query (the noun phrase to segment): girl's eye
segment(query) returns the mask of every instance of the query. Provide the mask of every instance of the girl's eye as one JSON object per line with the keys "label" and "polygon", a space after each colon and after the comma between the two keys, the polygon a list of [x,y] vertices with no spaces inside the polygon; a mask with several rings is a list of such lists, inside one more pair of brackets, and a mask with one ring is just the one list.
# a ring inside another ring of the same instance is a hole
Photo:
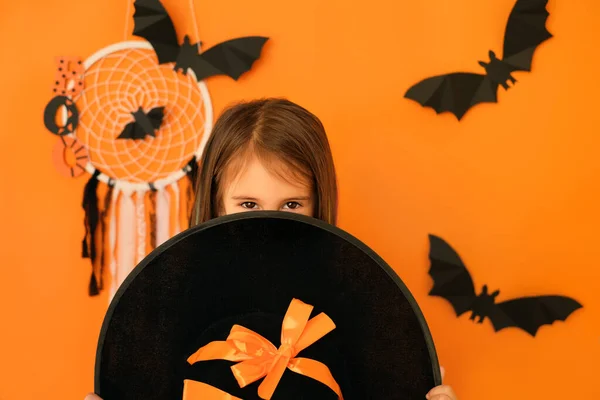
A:
{"label": "girl's eye", "polygon": [[244,202],[240,205],[244,208],[253,209],[257,207],[257,204],[254,202]]}
{"label": "girl's eye", "polygon": [[293,210],[298,208],[302,205],[296,202],[287,202],[284,207],[285,208],[291,209]]}

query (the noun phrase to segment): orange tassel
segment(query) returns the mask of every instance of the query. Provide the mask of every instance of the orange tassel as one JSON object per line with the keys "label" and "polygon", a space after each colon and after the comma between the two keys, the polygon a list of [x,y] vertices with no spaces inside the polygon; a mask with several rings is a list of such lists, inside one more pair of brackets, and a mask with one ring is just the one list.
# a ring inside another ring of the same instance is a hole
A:
{"label": "orange tassel", "polygon": [[156,199],[157,193],[156,189],[152,189],[146,193],[145,199],[146,221],[147,230],[146,239],[146,254],[148,254],[156,248]]}

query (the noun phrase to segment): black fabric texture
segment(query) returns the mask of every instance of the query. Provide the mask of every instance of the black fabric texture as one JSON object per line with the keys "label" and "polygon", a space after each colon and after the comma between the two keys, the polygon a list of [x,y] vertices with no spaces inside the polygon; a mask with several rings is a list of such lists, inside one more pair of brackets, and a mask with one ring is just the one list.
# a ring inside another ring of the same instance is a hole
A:
{"label": "black fabric texture", "polygon": [[[373,251],[345,232],[314,219],[281,212],[251,212],[222,217],[183,232],[160,246],[138,265],[122,285],[111,304],[101,331],[96,362],[95,390],[104,400],[139,399],[181,399],[184,378],[208,383],[244,400],[259,399],[256,390],[260,381],[241,390],[237,384],[226,361],[203,361],[190,366],[185,360],[200,347],[214,340],[225,340],[232,325],[239,324],[255,331],[279,346],[282,319],[292,299],[296,298],[315,307],[312,317],[323,311],[336,323],[336,329],[303,351],[298,356],[316,359],[328,365],[341,387],[345,399],[422,399],[429,390],[440,383],[439,367],[429,330],[411,294],[398,277]],[[287,370],[274,395],[273,400],[316,399],[335,399],[333,392],[321,383]]]}

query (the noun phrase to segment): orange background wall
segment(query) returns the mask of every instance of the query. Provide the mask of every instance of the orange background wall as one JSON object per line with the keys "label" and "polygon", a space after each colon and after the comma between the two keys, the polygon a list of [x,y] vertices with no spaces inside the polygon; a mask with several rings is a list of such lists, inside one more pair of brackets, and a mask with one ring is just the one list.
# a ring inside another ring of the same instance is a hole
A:
{"label": "orange background wall", "polygon": [[[427,76],[460,70],[480,72],[477,60],[486,60],[490,48],[501,54],[504,26],[515,0],[323,1],[195,1],[200,37],[206,47],[236,36],[259,34],[272,37],[256,67],[237,83],[221,76],[207,81],[217,115],[231,101],[262,96],[285,96],[309,108],[324,120],[332,144],[341,186],[340,226],[366,242],[394,267],[417,298],[430,325],[448,381],[463,400],[590,398],[600,394],[596,381],[600,356],[600,308],[598,251],[600,147],[599,79],[600,3],[594,0],[550,1],[548,28],[555,36],[536,52],[532,74],[516,73],[517,87],[499,94],[499,104],[477,106],[459,124],[450,114],[438,115],[402,97],[408,87]],[[79,55],[85,58],[106,45],[124,40],[126,0],[48,0],[35,2],[3,1],[0,7],[1,88],[0,207],[2,261],[0,271],[0,400],[81,399],[93,388],[93,367],[97,337],[107,304],[106,292],[97,298],[88,297],[89,262],[80,258],[83,218],[81,199],[86,178],[63,179],[51,164],[51,150],[56,138],[44,129],[42,114],[53,78],[55,55]],[[514,328],[494,334],[489,321],[480,326],[470,323],[466,314],[458,320],[446,301],[426,295],[432,283],[427,273],[427,233],[441,235],[455,247],[473,273],[476,285],[487,283],[502,290],[500,300],[516,296],[553,293],[572,295],[585,306],[565,322],[542,328],[535,339]],[[181,33],[193,31],[187,1],[163,0]]]}

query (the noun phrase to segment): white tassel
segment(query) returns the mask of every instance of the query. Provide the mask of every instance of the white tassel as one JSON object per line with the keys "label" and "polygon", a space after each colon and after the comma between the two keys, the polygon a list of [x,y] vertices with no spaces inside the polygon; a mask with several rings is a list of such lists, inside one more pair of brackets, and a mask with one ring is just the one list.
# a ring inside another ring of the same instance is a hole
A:
{"label": "white tassel", "polygon": [[111,277],[111,284],[109,292],[109,304],[112,300],[118,287],[117,282],[117,254],[115,254],[116,241],[117,237],[117,219],[116,217],[117,213],[116,209],[117,205],[117,201],[120,191],[118,188],[114,188],[112,194],[110,209],[111,211],[109,225],[109,244],[110,264],[109,269]]}
{"label": "white tassel", "polygon": [[144,199],[145,191],[137,191],[135,204],[136,222],[136,229],[135,233],[136,237],[136,251],[135,264],[134,266],[141,262],[146,255],[146,235],[147,229],[145,215],[145,204]]}
{"label": "white tassel", "polygon": [[117,221],[118,231],[118,244],[117,265],[115,277],[117,289],[128,275],[130,271],[134,268],[136,260],[136,210],[134,201],[130,193],[123,192],[118,207],[120,207],[119,214],[119,221]]}
{"label": "white tassel", "polygon": [[170,196],[168,190],[165,188],[158,191],[156,195],[156,245],[157,247],[169,239],[170,219]]}
{"label": "white tassel", "polygon": [[177,182],[172,185],[174,196],[174,198],[170,200],[175,204],[174,212],[177,217],[178,218],[174,218],[175,222],[174,232],[174,236],[181,232],[181,229],[179,221],[180,205],[180,196],[181,196]]}

